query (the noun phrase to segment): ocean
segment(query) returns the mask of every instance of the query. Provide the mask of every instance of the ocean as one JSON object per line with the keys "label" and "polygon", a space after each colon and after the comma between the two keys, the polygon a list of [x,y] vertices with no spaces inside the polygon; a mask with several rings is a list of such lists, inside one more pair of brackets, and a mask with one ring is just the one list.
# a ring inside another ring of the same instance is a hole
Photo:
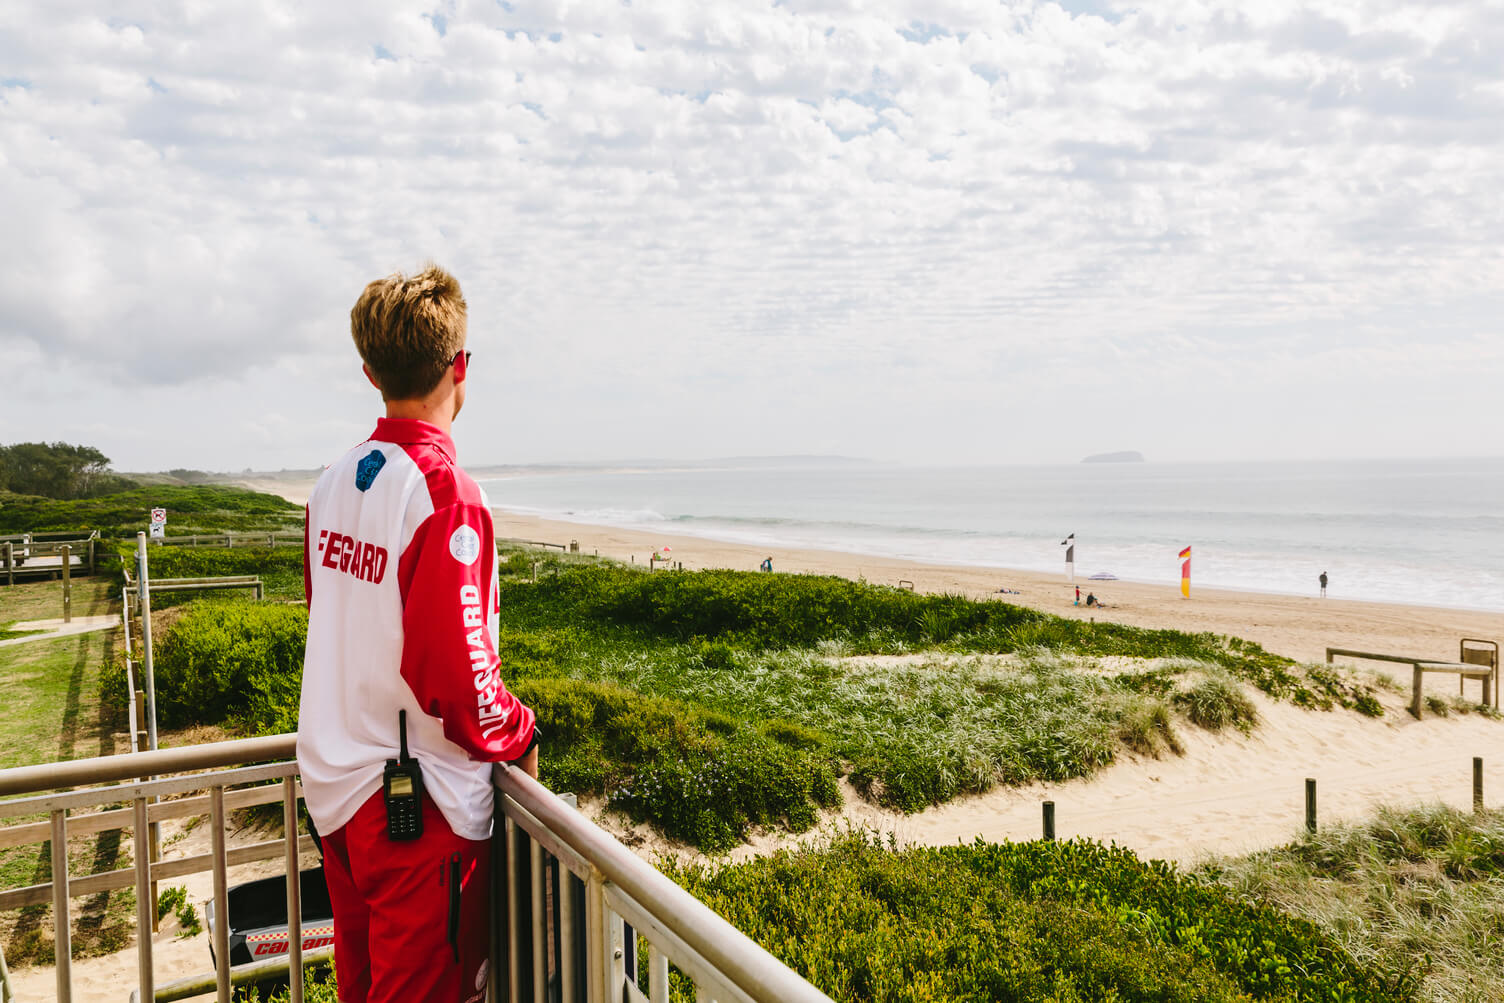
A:
{"label": "ocean", "polygon": [[1504,459],[1206,464],[1115,463],[1016,467],[911,467],[843,460],[729,461],[722,465],[633,470],[565,469],[482,481],[494,506],[548,518],[781,547],[822,549],[901,558],[930,563],[1064,572],[1063,538],[1075,533],[1077,580],[1099,572],[1146,583],[1178,583],[1180,550],[1193,547],[1192,585],[1314,596],[1321,571],[1329,574],[1328,596],[1504,611]]}

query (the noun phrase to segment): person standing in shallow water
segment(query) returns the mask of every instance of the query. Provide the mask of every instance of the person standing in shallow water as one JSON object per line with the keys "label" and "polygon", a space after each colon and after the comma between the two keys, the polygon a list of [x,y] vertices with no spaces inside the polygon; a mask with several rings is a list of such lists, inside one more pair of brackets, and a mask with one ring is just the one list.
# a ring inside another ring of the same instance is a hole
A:
{"label": "person standing in shallow water", "polygon": [[1328,575],[1324,570],[1319,576],[1320,593],[1321,597],[1325,597],[1328,584]]}

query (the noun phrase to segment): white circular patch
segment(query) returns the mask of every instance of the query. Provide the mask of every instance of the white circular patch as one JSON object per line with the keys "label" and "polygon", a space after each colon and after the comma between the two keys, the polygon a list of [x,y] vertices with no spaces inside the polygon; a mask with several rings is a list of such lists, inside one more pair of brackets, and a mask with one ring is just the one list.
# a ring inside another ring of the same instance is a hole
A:
{"label": "white circular patch", "polygon": [[478,559],[480,552],[480,538],[477,532],[467,525],[461,525],[455,529],[449,540],[449,548],[452,556],[458,561],[466,565],[471,565]]}
{"label": "white circular patch", "polygon": [[478,991],[485,988],[488,971],[488,960],[482,960],[481,964],[477,972],[475,979],[475,987]]}

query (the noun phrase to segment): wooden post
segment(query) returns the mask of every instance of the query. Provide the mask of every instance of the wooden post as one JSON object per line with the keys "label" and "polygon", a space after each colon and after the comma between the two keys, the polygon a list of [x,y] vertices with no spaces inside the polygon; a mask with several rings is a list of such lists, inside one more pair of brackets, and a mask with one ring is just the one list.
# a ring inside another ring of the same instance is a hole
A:
{"label": "wooden post", "polygon": [[93,575],[96,573],[96,539],[92,537],[88,540],[88,559],[90,574]]}
{"label": "wooden post", "polygon": [[1045,801],[1042,806],[1043,812],[1043,839],[1052,841],[1056,838],[1055,833],[1055,805],[1053,801]]}
{"label": "wooden post", "polygon": [[1473,808],[1476,813],[1482,813],[1484,809],[1483,788],[1483,757],[1473,757]]}
{"label": "wooden post", "polygon": [[1316,782],[1315,778],[1306,778],[1305,783],[1305,828],[1310,833],[1315,833],[1317,829],[1317,805]]}
{"label": "wooden post", "polygon": [[12,543],[8,541],[4,543],[7,575],[7,583],[10,587],[14,585],[14,548]]}
{"label": "wooden post", "polygon": [[1412,686],[1413,692],[1410,710],[1414,717],[1419,720],[1422,714],[1422,694],[1424,673],[1417,662],[1413,666],[1413,675]]}
{"label": "wooden post", "polygon": [[141,751],[147,748],[149,741],[145,723],[147,718],[146,711],[146,698],[144,690],[136,690],[135,695],[137,730],[133,740],[133,751]]}
{"label": "wooden post", "polygon": [[71,623],[71,549],[69,545],[65,544],[60,547],[62,573],[63,617],[64,624]]}

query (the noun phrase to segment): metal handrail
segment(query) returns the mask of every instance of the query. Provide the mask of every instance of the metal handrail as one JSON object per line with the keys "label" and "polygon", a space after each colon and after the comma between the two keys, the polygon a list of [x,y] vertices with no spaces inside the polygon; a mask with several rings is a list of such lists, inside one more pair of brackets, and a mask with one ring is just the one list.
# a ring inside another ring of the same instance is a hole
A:
{"label": "metal handrail", "polygon": [[[502,812],[587,884],[587,895],[605,900],[587,903],[587,913],[594,914],[586,932],[596,951],[586,966],[600,965],[597,972],[587,972],[588,1000],[639,998],[634,980],[623,968],[622,958],[634,948],[624,942],[631,938],[607,930],[614,918],[605,906],[616,905],[657,950],[697,980],[730,995],[708,994],[700,998],[743,999],[759,1003],[831,1003],[829,998],[699,900],[517,768],[501,763],[493,769],[493,781],[502,798]],[[664,973],[649,980],[667,996],[666,965],[656,965]],[[542,972],[534,971],[535,999],[542,999]],[[536,912],[533,933],[538,933]],[[542,869],[532,862],[534,873]]]}
{"label": "metal handrail", "polygon": [[[190,746],[13,768],[0,771],[0,797],[54,789],[288,758],[295,754],[296,734],[291,733]],[[5,803],[0,801],[0,817],[6,817]]]}
{"label": "metal handrail", "polygon": [[[297,766],[288,757],[294,752],[296,735],[281,735],[0,770],[0,795],[24,795],[0,801],[0,819],[44,812],[50,815],[46,833],[34,833],[32,824],[0,830],[0,835],[32,835],[50,840],[53,870],[48,884],[6,892],[5,898],[26,901],[50,892],[53,910],[56,998],[64,1003],[72,998],[71,897],[97,890],[128,886],[133,872],[136,895],[137,970],[139,999],[154,998],[152,927],[155,917],[154,881],[161,877],[205,870],[213,871],[215,927],[213,933],[218,997],[229,1003],[231,978],[228,953],[227,867],[232,863],[281,855],[285,857],[289,929],[292,1000],[302,1003],[298,856],[312,840],[297,837]],[[154,860],[145,843],[158,796],[208,788],[212,853],[169,863]],[[116,803],[132,800],[129,820],[112,811],[74,817],[79,829],[131,828],[136,844],[134,867],[71,881],[66,852],[72,810]],[[226,787],[234,783],[280,780],[284,838],[227,852],[224,835],[227,807]],[[163,778],[158,775],[227,767],[239,768]],[[57,791],[125,779],[122,785]],[[239,767],[240,763],[279,760],[266,766]],[[109,825],[102,816],[113,816]]]}
{"label": "metal handrail", "polygon": [[[699,999],[733,1003],[830,1003],[825,996],[720,916],[538,783],[511,766],[499,765],[493,770],[497,807],[492,876],[492,933],[507,929],[507,944],[492,944],[492,999],[602,1003],[613,1001],[667,1003],[669,963],[694,979]],[[0,801],[0,819],[48,812],[51,823],[31,824],[56,848],[66,846],[71,809],[134,800],[113,819],[76,816],[80,832],[122,825],[144,834],[160,806],[148,806],[157,796],[207,788],[214,836],[210,865],[214,871],[216,984],[221,1000],[228,1000],[232,975],[228,967],[227,858],[254,851],[261,857],[276,854],[273,842],[227,854],[222,833],[227,810],[250,792],[225,792],[229,784],[281,779],[285,833],[297,831],[295,746],[296,735],[288,734],[0,770],[0,796],[23,795]],[[152,862],[139,851],[136,861],[139,999],[153,999],[150,882],[159,875],[183,873],[190,861]],[[65,861],[55,863],[51,894],[58,948],[57,973],[58,999],[71,999],[71,963],[68,959],[69,899],[92,885],[83,877],[72,890]],[[290,936],[288,960],[293,1001],[302,999],[297,857],[303,839],[285,840]],[[636,981],[636,937],[648,941],[649,995],[643,996]],[[94,885],[116,887],[129,881],[114,873],[91,879]],[[554,950],[557,995],[550,989],[548,949]],[[44,793],[113,781],[127,781],[121,786]],[[237,766],[219,773],[169,777],[164,775]],[[549,868],[568,877],[548,887]],[[557,964],[566,945],[570,964]],[[22,889],[23,898],[45,889]]]}

